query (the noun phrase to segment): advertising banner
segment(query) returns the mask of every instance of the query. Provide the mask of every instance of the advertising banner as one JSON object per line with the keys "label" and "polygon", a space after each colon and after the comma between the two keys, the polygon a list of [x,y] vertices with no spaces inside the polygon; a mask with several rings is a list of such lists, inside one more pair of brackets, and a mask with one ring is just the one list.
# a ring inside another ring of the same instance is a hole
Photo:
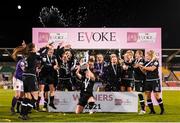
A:
{"label": "advertising banner", "polygon": [[155,50],[157,49],[161,49],[161,29],[159,28],[33,28],[33,43],[37,44],[37,49],[44,46],[48,43],[54,42],[55,44],[55,48],[61,41],[71,44],[72,48],[75,49],[119,49],[138,48],[151,49]]}
{"label": "advertising banner", "polygon": [[[93,109],[96,112],[137,112],[138,110],[138,94],[135,92],[130,93],[126,92],[94,92],[94,97],[96,101],[94,106]],[[78,103],[79,97],[79,92],[66,92],[56,91],[55,94],[55,98],[54,103],[57,108],[56,110],[48,106],[49,112],[75,112],[76,107]],[[88,105],[86,105],[84,109],[84,112],[88,112],[89,110]]]}

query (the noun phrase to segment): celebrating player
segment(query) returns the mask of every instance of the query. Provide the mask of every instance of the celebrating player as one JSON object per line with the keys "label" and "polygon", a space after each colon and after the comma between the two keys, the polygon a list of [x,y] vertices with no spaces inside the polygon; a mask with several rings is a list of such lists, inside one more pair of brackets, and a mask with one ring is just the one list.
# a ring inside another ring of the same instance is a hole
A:
{"label": "celebrating player", "polygon": [[134,84],[134,80],[133,76],[134,78],[133,71],[133,53],[126,52],[124,55],[124,64],[122,66],[122,70],[123,68],[122,73],[122,77],[121,75],[122,79],[120,80],[122,80],[121,85],[121,91],[126,91],[131,92],[133,90]]}
{"label": "celebrating player", "polygon": [[164,114],[164,108],[162,99],[160,95],[161,90],[161,86],[160,83],[158,67],[159,67],[159,62],[156,57],[155,52],[152,50],[151,50],[146,53],[146,61],[147,61],[144,66],[140,65],[141,70],[145,72],[146,74],[145,89],[145,93],[147,97],[147,103],[150,109],[150,113],[148,114],[155,114],[156,112],[154,110],[153,104],[151,98],[151,93],[154,92],[155,97],[157,101],[159,104],[161,111],[160,113],[161,115]]}
{"label": "celebrating player", "polygon": [[135,59],[134,64],[133,68],[134,66],[134,71],[135,91],[139,92],[138,95],[141,108],[141,110],[139,114],[143,114],[147,113],[145,111],[145,103],[143,94],[144,90],[144,85],[145,77],[146,77],[144,73],[140,70],[139,65],[144,65],[145,59],[144,61],[143,55],[143,51],[139,50],[137,50],[135,54]]}
{"label": "celebrating player", "polygon": [[[42,89],[41,94],[43,91],[45,86],[49,86],[50,96],[50,101],[49,106],[50,106],[55,109],[56,109],[56,108],[53,102],[54,102],[54,95],[55,89],[54,85],[55,77],[56,75],[54,71],[59,69],[58,67],[58,63],[56,57],[52,54],[54,53],[54,49],[51,47],[49,47],[47,51],[47,54],[42,57],[42,68],[40,73],[40,77],[41,87],[40,89]],[[47,100],[49,99],[45,98],[46,103],[49,101]]]}
{"label": "celebrating player", "polygon": [[86,104],[87,105],[88,103],[89,107],[89,113],[92,114],[93,112],[92,110],[95,103],[95,100],[93,96],[93,89],[95,78],[94,74],[90,71],[89,66],[88,64],[84,65],[87,67],[83,67],[83,68],[82,70],[79,66],[77,69],[76,73],[77,77],[81,80],[81,88],[79,101],[77,106],[76,109],[75,113],[78,114],[82,112]]}
{"label": "celebrating player", "polygon": [[110,58],[111,60],[111,62],[109,66],[108,64],[107,71],[107,81],[110,85],[110,91],[119,91],[120,89],[121,70],[120,64],[118,63],[118,59],[116,54],[111,54]]}
{"label": "celebrating player", "polygon": [[35,45],[32,43],[31,43],[26,46],[25,59],[25,68],[22,79],[23,80],[24,90],[24,98],[22,103],[21,104],[21,110],[19,119],[20,118],[24,120],[27,120],[28,118],[28,113],[31,108],[33,108],[34,103],[37,102],[38,96],[38,89],[36,81],[36,62],[40,57],[36,52]]}
{"label": "celebrating player", "polygon": [[19,51],[23,50],[21,51],[25,50],[26,46],[25,42],[23,40],[22,46],[20,46],[14,49],[12,56],[12,57],[16,62],[19,58],[19,60],[16,65],[16,69],[15,73],[13,77],[13,88],[15,91],[15,95],[12,100],[11,113],[13,114],[15,113],[15,109],[14,108],[16,104],[16,112],[18,113],[20,112],[19,108],[23,97],[23,90],[24,92],[23,86],[22,75],[25,68],[25,65],[23,57],[17,57],[17,55],[19,52]]}

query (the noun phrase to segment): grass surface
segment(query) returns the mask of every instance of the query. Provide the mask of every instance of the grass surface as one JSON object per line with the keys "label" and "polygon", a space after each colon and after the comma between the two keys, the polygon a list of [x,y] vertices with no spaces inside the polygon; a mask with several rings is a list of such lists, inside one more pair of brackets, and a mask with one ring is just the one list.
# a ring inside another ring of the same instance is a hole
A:
{"label": "grass surface", "polygon": [[[163,100],[165,107],[165,114],[163,115],[159,115],[160,110],[158,106],[155,107],[157,114],[153,115],[146,114],[144,115],[139,115],[136,113],[96,113],[91,115],[87,114],[83,114],[77,115],[73,113],[65,113],[67,114],[62,113],[58,113],[38,112],[34,112],[33,110],[33,113],[29,115],[32,118],[27,121],[30,122],[57,122],[176,122],[180,122],[180,91],[163,91]],[[6,90],[0,89],[0,122],[24,122],[20,119],[18,119],[19,114],[14,115],[12,116],[10,112],[11,98],[12,100],[13,95],[13,91],[11,90]],[[149,112],[149,110],[146,111]]]}

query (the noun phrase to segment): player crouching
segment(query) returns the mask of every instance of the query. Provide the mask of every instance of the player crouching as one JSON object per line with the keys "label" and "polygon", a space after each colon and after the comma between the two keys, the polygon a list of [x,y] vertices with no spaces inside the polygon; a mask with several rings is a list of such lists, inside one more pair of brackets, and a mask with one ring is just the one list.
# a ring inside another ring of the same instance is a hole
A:
{"label": "player crouching", "polygon": [[78,114],[82,112],[86,104],[90,105],[89,106],[89,113],[92,114],[93,112],[92,110],[95,103],[95,100],[93,96],[93,89],[95,78],[94,74],[93,74],[89,68],[89,64],[85,64],[84,66],[86,67],[83,69],[78,66],[77,69],[76,74],[78,78],[79,78],[81,82],[81,87],[79,88],[81,88],[79,101],[77,105],[75,113]]}

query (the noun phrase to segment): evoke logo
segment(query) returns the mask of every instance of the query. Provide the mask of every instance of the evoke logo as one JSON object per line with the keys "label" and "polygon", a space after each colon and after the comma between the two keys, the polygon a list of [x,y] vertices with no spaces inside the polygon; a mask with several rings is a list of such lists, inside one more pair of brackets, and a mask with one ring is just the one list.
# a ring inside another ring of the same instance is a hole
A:
{"label": "evoke logo", "polygon": [[78,32],[78,38],[77,36],[79,42],[80,41],[87,41],[89,43],[93,41],[94,42],[100,42],[105,41],[112,42],[116,41],[116,32]]}

